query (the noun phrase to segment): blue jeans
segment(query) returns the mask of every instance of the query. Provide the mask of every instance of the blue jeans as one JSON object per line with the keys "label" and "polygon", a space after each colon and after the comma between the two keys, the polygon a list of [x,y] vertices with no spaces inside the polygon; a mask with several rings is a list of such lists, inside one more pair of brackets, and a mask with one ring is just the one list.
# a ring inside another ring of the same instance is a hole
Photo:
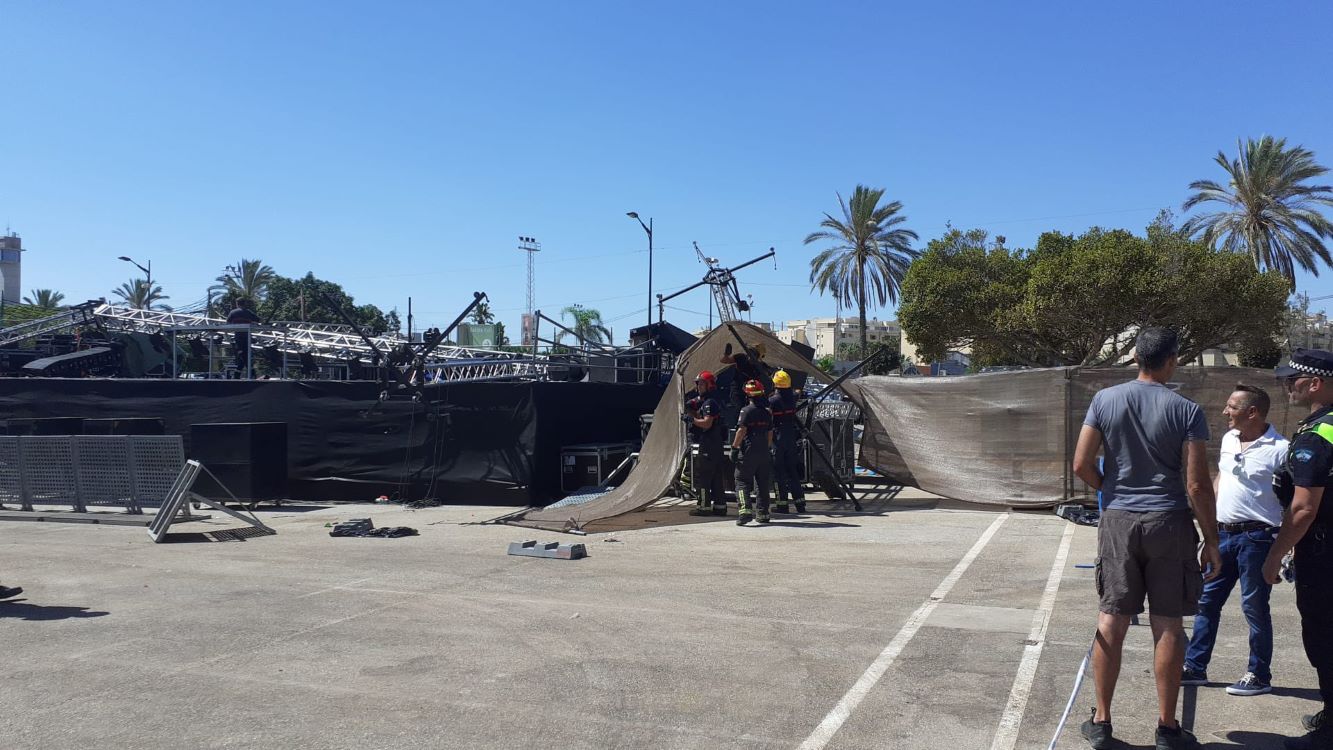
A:
{"label": "blue jeans", "polygon": [[1185,667],[1192,670],[1206,671],[1216,639],[1222,608],[1238,580],[1241,588],[1241,608],[1249,626],[1249,670],[1263,683],[1270,683],[1273,635],[1269,603],[1271,588],[1263,579],[1262,568],[1274,540],[1275,531],[1255,530],[1243,532],[1219,532],[1222,570],[1218,577],[1205,582],[1194,621],[1193,632],[1186,654]]}

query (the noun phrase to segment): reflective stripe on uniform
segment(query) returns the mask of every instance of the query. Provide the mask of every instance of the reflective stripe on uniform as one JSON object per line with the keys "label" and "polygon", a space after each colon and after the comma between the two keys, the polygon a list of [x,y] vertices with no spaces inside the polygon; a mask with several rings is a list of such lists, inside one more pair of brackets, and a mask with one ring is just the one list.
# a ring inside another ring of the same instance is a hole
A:
{"label": "reflective stripe on uniform", "polygon": [[1316,423],[1311,431],[1317,435],[1330,443],[1333,443],[1333,425],[1322,421]]}

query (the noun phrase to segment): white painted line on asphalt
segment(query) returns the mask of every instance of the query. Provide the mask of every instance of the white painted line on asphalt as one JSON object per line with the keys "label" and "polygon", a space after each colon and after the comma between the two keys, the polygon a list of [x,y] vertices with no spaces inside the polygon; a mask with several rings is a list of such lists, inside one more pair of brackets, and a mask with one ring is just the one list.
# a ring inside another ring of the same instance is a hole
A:
{"label": "white painted line on asphalt", "polygon": [[1049,623],[1065,568],[1075,528],[1074,523],[1067,523],[1050,572],[1044,592],[1037,610],[1033,616],[1032,624],[1022,657],[1007,703],[990,750],[1013,750],[1017,741],[1019,728],[1023,719],[1048,631]]}
{"label": "white painted line on asphalt", "polygon": [[896,659],[939,603],[949,592],[988,543],[1009,515],[1004,513],[995,519],[972,547],[932,593],[928,601],[922,604],[909,618],[881,653],[800,746],[798,750],[822,750]]}

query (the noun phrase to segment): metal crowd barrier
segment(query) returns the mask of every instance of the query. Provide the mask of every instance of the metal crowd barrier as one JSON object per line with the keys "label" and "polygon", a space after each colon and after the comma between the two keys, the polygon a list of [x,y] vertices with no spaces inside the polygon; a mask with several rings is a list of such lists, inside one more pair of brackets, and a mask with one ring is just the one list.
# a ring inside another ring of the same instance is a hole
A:
{"label": "metal crowd barrier", "polygon": [[130,513],[141,514],[145,505],[158,506],[165,501],[185,461],[181,436],[0,436],[0,509],[7,504],[17,504],[22,510],[33,511],[35,506],[70,506],[73,511],[84,512],[90,507],[119,507]]}

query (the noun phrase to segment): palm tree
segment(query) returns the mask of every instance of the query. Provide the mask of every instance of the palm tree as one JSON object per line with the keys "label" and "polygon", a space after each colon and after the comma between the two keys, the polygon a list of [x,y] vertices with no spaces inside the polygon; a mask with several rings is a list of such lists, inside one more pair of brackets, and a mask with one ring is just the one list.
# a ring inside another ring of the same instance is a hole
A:
{"label": "palm tree", "polygon": [[150,288],[147,279],[133,278],[121,286],[113,290],[113,294],[119,297],[130,307],[137,309],[154,310],[152,309],[170,310],[169,306],[158,304],[162,300],[170,299],[167,295],[162,294],[162,287],[155,284]]}
{"label": "palm tree", "polygon": [[[580,305],[576,304],[562,309],[561,314],[562,321],[568,314],[574,319],[571,329],[575,335],[587,341],[596,343],[609,342],[612,336],[610,330],[604,326],[600,313],[597,309],[585,308]],[[557,342],[561,341],[565,334],[561,332],[555,337]]]}
{"label": "palm tree", "polygon": [[1315,162],[1314,153],[1298,145],[1287,149],[1285,139],[1266,136],[1257,141],[1250,138],[1243,147],[1238,141],[1238,158],[1229,161],[1220,150],[1214,160],[1229,174],[1227,188],[1209,179],[1192,182],[1189,189],[1197,191],[1183,203],[1185,212],[1201,204],[1213,202],[1221,203],[1225,209],[1190,218],[1181,230],[1223,250],[1248,253],[1259,270],[1278,270],[1295,289],[1294,271],[1296,266],[1318,275],[1318,262],[1333,264],[1323,239],[1333,235],[1333,226],[1319,209],[1333,205],[1333,188],[1326,185],[1309,185],[1307,181],[1327,173],[1328,169]]}
{"label": "palm tree", "polygon": [[848,204],[837,194],[843,217],[841,221],[826,213],[820,225],[823,229],[806,236],[805,244],[830,240],[836,245],[817,254],[811,261],[810,283],[822,293],[828,292],[843,306],[858,308],[861,352],[867,351],[866,309],[868,301],[881,306],[898,300],[901,283],[909,265],[921,254],[911,248],[911,242],[918,239],[916,232],[898,226],[907,220],[899,213],[904,206],[898,201],[879,206],[885,190],[857,185]]}
{"label": "palm tree", "polygon": [[476,305],[471,314],[471,321],[476,324],[481,325],[489,324],[494,322],[494,316],[490,310],[488,302],[482,301]]}
{"label": "palm tree", "polygon": [[257,305],[265,296],[271,283],[278,278],[273,269],[259,260],[250,260],[242,258],[237,265],[227,266],[223,274],[215,278],[218,283],[208,288],[210,293],[220,292],[220,300],[224,304],[235,304],[236,300],[243,298],[250,299]]}
{"label": "palm tree", "polygon": [[35,289],[31,291],[31,297],[23,297],[23,303],[36,306],[45,310],[49,310],[53,311],[59,308],[65,296],[62,293],[49,289]]}

